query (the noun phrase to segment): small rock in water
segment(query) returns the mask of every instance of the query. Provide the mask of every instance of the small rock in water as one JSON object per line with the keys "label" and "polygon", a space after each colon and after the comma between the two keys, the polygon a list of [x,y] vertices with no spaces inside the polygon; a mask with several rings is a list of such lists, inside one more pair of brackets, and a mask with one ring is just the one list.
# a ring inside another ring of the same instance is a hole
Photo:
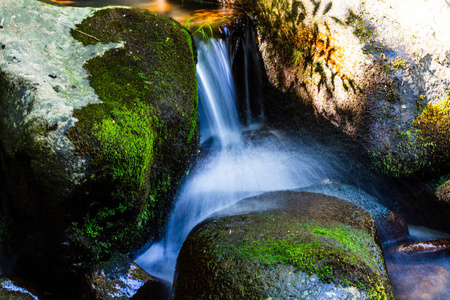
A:
{"label": "small rock in water", "polygon": [[150,275],[124,255],[116,254],[108,261],[100,263],[92,268],[82,285],[82,293],[83,299],[131,299],[169,299],[171,289],[169,284]]}
{"label": "small rock in water", "polygon": [[412,242],[403,244],[398,247],[398,251],[403,253],[410,254],[427,254],[441,252],[446,251],[450,251],[450,240],[441,239],[437,240],[425,241],[416,242]]}

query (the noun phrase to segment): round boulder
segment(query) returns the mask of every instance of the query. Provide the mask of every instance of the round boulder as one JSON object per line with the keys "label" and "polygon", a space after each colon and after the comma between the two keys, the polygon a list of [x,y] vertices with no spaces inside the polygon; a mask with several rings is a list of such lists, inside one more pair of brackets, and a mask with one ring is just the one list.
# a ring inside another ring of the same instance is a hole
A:
{"label": "round boulder", "polygon": [[174,284],[174,299],[196,298],[207,299],[215,298],[226,299],[287,299],[294,298],[329,299],[366,298],[393,299],[390,285],[379,245],[375,242],[377,234],[374,220],[368,212],[353,204],[335,197],[305,192],[284,191],[268,193],[240,201],[231,208],[203,222],[194,228],[183,245],[178,258]]}

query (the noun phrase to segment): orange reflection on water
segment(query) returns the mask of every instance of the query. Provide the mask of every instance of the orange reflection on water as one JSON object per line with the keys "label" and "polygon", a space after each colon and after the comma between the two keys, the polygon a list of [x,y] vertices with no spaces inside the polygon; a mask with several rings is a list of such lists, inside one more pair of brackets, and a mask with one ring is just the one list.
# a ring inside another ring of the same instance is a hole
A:
{"label": "orange reflection on water", "polygon": [[75,1],[67,0],[51,0],[51,2],[59,3],[60,4],[64,4],[62,5],[67,4],[71,4],[75,3]]}
{"label": "orange reflection on water", "polygon": [[164,0],[157,0],[153,2],[144,6],[141,7],[147,9],[149,9],[148,10],[161,13],[165,13],[171,11],[177,10],[177,8]]}
{"label": "orange reflection on water", "polygon": [[177,21],[184,25],[188,19],[190,24],[195,26],[199,26],[204,23],[211,24],[219,20],[223,20],[223,19],[232,15],[234,11],[231,9],[222,8],[222,9],[209,10],[203,9],[196,11],[190,15],[185,15]]}

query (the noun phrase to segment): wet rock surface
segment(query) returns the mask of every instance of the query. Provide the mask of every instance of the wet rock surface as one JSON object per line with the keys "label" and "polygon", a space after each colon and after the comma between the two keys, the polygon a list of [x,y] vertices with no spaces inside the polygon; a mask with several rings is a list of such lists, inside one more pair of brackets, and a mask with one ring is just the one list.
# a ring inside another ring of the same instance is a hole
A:
{"label": "wet rock surface", "polygon": [[147,273],[127,257],[116,253],[109,261],[100,264],[92,268],[85,278],[82,285],[82,298],[95,300],[106,299],[130,299],[139,300],[150,299],[161,300],[170,298],[171,290],[170,284],[153,277]]}
{"label": "wet rock surface", "polygon": [[380,248],[375,241],[376,237],[375,222],[368,212],[347,201],[325,195],[303,192],[286,192],[269,193],[243,200],[194,228],[184,243],[177,261],[177,268],[174,284],[174,299],[194,298],[247,299],[293,299],[298,298],[315,299],[365,299],[371,296],[392,299],[391,289],[386,273]]}
{"label": "wet rock surface", "polygon": [[389,210],[374,197],[368,194],[362,190],[350,185],[341,184],[327,179],[324,184],[310,186],[296,190],[299,191],[305,191],[323,194],[340,198],[350,202],[368,211],[373,217],[377,226],[379,236],[382,242],[398,240],[405,238],[408,234],[408,229],[406,221],[398,214]]}
{"label": "wet rock surface", "polygon": [[14,277],[6,276],[0,276],[0,299],[11,300],[44,300],[43,296],[27,283],[24,282]]}
{"label": "wet rock surface", "polygon": [[440,253],[441,252],[450,252],[450,240],[440,239],[439,240],[421,241],[404,243],[397,247],[397,249],[399,252],[411,255]]}
{"label": "wet rock surface", "polygon": [[370,155],[375,167],[388,175],[403,176],[430,169],[444,172],[449,166],[448,142],[450,134],[448,101],[449,97],[450,75],[449,37],[445,30],[450,26],[448,17],[450,6],[444,1],[414,1],[407,4],[400,0],[386,2],[378,1],[330,1],[326,2],[302,1],[241,0],[236,2],[252,15],[257,22],[260,48],[269,84],[265,93],[272,96],[264,98],[268,117],[271,122],[291,127],[314,115],[320,122],[329,123],[356,139]]}

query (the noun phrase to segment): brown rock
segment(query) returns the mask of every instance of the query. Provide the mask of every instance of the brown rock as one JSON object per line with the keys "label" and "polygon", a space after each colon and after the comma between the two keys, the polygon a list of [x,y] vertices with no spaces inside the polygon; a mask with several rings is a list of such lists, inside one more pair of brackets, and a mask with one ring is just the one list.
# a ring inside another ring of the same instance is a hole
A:
{"label": "brown rock", "polygon": [[420,254],[441,252],[446,251],[450,251],[450,240],[440,239],[438,240],[425,241],[415,242],[411,242],[403,244],[398,247],[398,251],[407,254]]}
{"label": "brown rock", "polygon": [[380,238],[383,240],[400,240],[404,238],[409,235],[409,231],[407,225],[407,223],[402,216],[392,211],[389,211],[389,215],[385,219],[381,219],[377,220],[377,227],[379,230]]}
{"label": "brown rock", "polygon": [[196,226],[185,241],[178,257],[173,292],[174,299],[321,299],[366,299],[370,298],[393,299],[381,251],[376,242],[377,233],[373,217],[365,210],[351,203],[338,198],[315,193],[286,191],[279,191],[245,199]]}
{"label": "brown rock", "polygon": [[450,205],[450,179],[443,184],[438,187],[435,194],[440,201],[444,202],[449,205]]}

